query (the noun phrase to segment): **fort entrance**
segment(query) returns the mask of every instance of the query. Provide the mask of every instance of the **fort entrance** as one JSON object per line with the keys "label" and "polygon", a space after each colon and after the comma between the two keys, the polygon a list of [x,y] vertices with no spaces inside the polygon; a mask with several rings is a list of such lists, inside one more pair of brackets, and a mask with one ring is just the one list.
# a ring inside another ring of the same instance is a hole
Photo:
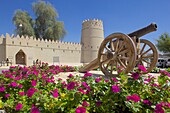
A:
{"label": "fort entrance", "polygon": [[15,59],[16,57],[16,64],[26,65],[26,56],[24,52],[22,51],[24,50],[20,50],[16,55]]}

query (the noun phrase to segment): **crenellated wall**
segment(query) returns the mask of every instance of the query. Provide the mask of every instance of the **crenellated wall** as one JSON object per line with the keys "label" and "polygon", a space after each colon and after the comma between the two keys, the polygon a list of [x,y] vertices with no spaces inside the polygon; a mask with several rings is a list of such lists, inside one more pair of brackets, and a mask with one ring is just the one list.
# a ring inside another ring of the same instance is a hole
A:
{"label": "crenellated wall", "polygon": [[50,64],[73,64],[88,63],[97,58],[99,48],[101,43],[104,39],[103,23],[101,20],[95,19],[87,19],[89,20],[84,20],[82,23],[81,43],[67,42],[56,41],[46,40],[42,40],[31,37],[25,36],[27,37],[21,36],[15,36],[13,35],[11,36],[8,34],[0,36],[0,62],[5,60],[8,58],[10,62],[14,65],[16,64],[31,65],[38,59],[42,62],[47,62]]}
{"label": "crenellated wall", "polygon": [[[5,55],[4,54],[0,54],[0,56],[7,56],[5,58],[1,59],[1,61],[6,59],[7,58],[15,64],[17,63],[17,54],[20,52],[25,54],[24,57],[25,65],[32,65],[34,60],[38,59],[42,61],[43,62],[49,62],[47,63],[52,64],[59,63],[57,64],[70,63],[80,63],[81,50],[81,46],[80,43],[65,42],[57,41],[51,41],[36,39],[32,37],[27,37],[21,36],[23,37],[17,36],[11,36],[8,34],[6,34],[6,37],[2,36],[0,38],[0,49],[6,51]],[[6,47],[6,49],[2,48],[5,47]]]}

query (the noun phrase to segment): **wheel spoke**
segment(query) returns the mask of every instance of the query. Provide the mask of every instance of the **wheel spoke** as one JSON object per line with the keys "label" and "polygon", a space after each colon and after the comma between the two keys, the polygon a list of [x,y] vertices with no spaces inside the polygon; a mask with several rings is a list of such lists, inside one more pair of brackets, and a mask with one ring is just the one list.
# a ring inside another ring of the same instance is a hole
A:
{"label": "wheel spoke", "polygon": [[113,70],[113,64],[111,64],[111,69],[110,74],[112,74]]}
{"label": "wheel spoke", "polygon": [[125,69],[126,67],[126,66],[118,57],[118,61],[122,67],[123,66]]}
{"label": "wheel spoke", "polygon": [[119,50],[118,49],[119,43],[119,39],[117,39],[115,43],[116,43],[115,51]]}
{"label": "wheel spoke", "polygon": [[114,44],[113,46],[113,41],[111,39],[110,43],[110,47],[112,51],[115,51]]}
{"label": "wheel spoke", "polygon": [[143,56],[141,57],[143,58],[149,58],[154,57],[153,54],[149,54],[151,55]]}
{"label": "wheel spoke", "polygon": [[120,45],[120,48],[117,50],[118,52],[122,50],[125,44],[124,40]]}
{"label": "wheel spoke", "polygon": [[129,57],[121,56],[118,57],[121,59],[126,60],[126,61],[130,59]]}
{"label": "wheel spoke", "polygon": [[141,60],[147,63],[147,64],[151,64],[151,62],[147,61],[144,59]]}
{"label": "wheel spoke", "polygon": [[141,55],[143,51],[146,45],[146,44],[145,42],[140,52]]}
{"label": "wheel spoke", "polygon": [[152,50],[150,47],[148,50],[141,54],[141,56],[142,56]]}
{"label": "wheel spoke", "polygon": [[107,63],[110,59],[105,59],[105,60],[100,63],[103,64]]}
{"label": "wheel spoke", "polygon": [[106,50],[110,52],[112,51],[106,46],[105,45]]}
{"label": "wheel spoke", "polygon": [[112,61],[111,59],[106,66],[106,68],[107,70],[109,66],[112,62]]}
{"label": "wheel spoke", "polygon": [[139,62],[141,65],[144,65],[141,59]]}
{"label": "wheel spoke", "polygon": [[101,55],[107,55],[107,53],[101,53]]}
{"label": "wheel spoke", "polygon": [[118,55],[127,53],[129,50],[127,49],[125,49],[121,51],[118,53]]}

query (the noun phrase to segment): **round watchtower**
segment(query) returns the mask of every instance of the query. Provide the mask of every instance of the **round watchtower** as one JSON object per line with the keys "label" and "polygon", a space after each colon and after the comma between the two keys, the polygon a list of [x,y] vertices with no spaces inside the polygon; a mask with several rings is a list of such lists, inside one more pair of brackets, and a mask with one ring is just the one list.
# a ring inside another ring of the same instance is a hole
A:
{"label": "round watchtower", "polygon": [[81,52],[81,63],[88,63],[97,58],[98,53],[98,49],[99,49],[101,43],[104,39],[103,22],[100,20],[92,19],[94,20],[87,20],[83,21],[82,26],[81,43],[82,47]]}

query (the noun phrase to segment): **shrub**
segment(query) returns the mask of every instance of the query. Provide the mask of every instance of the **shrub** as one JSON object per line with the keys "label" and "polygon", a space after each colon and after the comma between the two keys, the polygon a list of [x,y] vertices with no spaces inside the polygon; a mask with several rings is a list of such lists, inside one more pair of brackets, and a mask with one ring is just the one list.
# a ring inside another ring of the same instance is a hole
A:
{"label": "shrub", "polygon": [[157,113],[170,112],[170,74],[166,71],[161,71],[161,75],[158,77],[158,81],[155,81],[155,77],[151,75],[142,75],[141,73],[146,70],[144,67],[140,66],[138,68],[135,72],[133,72],[132,76],[128,76],[122,73],[120,73],[117,77],[113,78],[106,78],[100,77],[94,78],[91,73],[88,72],[82,77],[75,75],[70,74],[67,80],[63,81],[61,78],[55,79],[54,75],[58,73],[64,71],[58,66],[48,66],[47,64],[43,64],[41,67],[37,66],[27,67],[23,67],[15,66],[17,67],[12,67],[8,70],[3,72],[0,76],[0,107],[8,112],[22,112],[40,113],[38,112],[47,113],[59,113],[63,112],[68,113],[91,113],[95,112],[99,113],[116,113],[129,112],[127,113],[142,112],[140,113],[146,112],[148,113],[153,112]]}

